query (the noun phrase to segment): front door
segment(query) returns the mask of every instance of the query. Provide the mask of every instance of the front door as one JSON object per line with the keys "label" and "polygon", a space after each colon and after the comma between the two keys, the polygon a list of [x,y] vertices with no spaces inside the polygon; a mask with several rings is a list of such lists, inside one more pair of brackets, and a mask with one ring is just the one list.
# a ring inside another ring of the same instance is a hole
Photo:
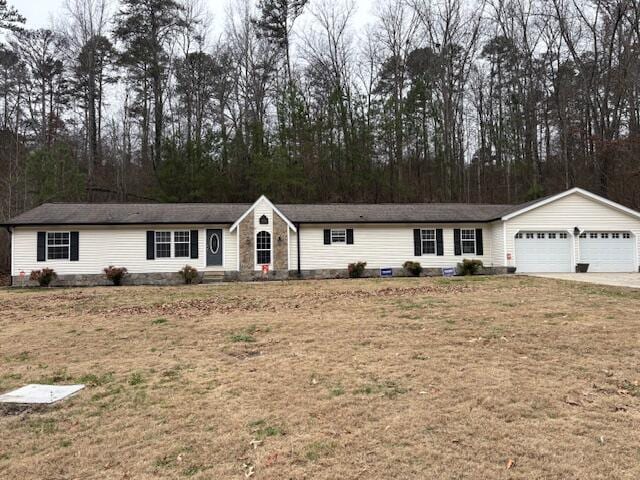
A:
{"label": "front door", "polygon": [[207,229],[207,233],[206,237],[207,241],[206,248],[206,256],[207,266],[223,266],[223,252],[222,229]]}

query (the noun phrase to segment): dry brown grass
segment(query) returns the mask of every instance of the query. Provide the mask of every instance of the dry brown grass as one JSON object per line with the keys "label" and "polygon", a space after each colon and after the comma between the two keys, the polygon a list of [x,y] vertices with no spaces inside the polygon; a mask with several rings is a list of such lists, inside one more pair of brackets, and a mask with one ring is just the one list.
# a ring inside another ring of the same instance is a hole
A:
{"label": "dry brown grass", "polygon": [[541,279],[480,277],[466,280],[412,279],[240,284],[171,288],[136,287],[21,291],[0,289],[0,392],[31,382],[85,382],[90,386],[73,399],[45,410],[0,415],[0,478],[20,479],[107,478],[241,478],[272,479],[305,478],[492,478],[551,479],[638,478],[640,474],[640,292]]}

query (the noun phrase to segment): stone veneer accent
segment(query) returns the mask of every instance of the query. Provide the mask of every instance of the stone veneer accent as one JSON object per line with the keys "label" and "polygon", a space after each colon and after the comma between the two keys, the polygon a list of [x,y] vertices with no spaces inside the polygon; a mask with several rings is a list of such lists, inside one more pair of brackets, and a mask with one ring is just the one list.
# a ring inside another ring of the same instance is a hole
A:
{"label": "stone veneer accent", "polygon": [[[249,281],[272,280],[315,279],[348,278],[348,271],[344,269],[331,269],[303,270],[299,276],[296,270],[286,270],[272,271],[266,276],[255,270],[241,272],[233,271],[224,272],[224,281]],[[141,273],[127,274],[122,285],[180,285],[185,283],[179,274],[175,272],[167,272],[165,273]],[[77,275],[61,275],[51,283],[53,287],[68,287],[112,285],[103,274],[79,274]],[[515,269],[511,267],[485,267],[478,273],[482,275],[502,275],[515,273]],[[33,287],[38,286],[36,282],[29,281],[27,276],[23,285],[19,276],[14,276],[12,286],[17,287],[26,286]],[[441,276],[443,271],[439,268],[425,268],[421,276]],[[362,278],[372,278],[379,277],[379,269],[366,269]],[[410,276],[403,268],[393,268],[393,277],[403,277]],[[200,277],[193,283],[200,283],[202,279],[202,273]]]}
{"label": "stone veneer accent", "polygon": [[288,269],[288,225],[275,211],[273,214],[273,222],[272,249],[274,258],[272,260],[273,264],[273,268],[276,272],[287,271]]}
{"label": "stone veneer accent", "polygon": [[255,267],[255,245],[254,216],[252,211],[239,225],[237,234],[239,235],[239,261],[240,272],[245,272],[254,271]]}

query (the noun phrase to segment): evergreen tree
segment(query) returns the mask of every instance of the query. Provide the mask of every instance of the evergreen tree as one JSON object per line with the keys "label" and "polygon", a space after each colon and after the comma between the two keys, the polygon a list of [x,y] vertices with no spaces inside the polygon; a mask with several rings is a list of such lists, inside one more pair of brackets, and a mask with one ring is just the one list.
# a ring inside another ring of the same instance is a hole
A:
{"label": "evergreen tree", "polygon": [[117,26],[114,33],[117,39],[123,42],[124,48],[121,57],[121,62],[129,71],[133,80],[146,101],[148,80],[151,84],[151,97],[153,101],[154,127],[154,167],[159,166],[165,122],[164,111],[164,96],[167,77],[167,68],[171,60],[166,49],[183,21],[181,17],[183,9],[176,0],[122,0],[120,10],[116,17]]}

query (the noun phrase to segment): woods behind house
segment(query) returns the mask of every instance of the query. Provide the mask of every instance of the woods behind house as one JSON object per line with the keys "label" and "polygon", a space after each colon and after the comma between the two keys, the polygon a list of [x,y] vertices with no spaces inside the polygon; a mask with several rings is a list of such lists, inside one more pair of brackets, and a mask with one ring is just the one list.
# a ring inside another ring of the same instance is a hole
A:
{"label": "woods behind house", "polygon": [[68,0],[50,29],[32,29],[18,11],[0,0],[0,23],[4,39],[0,48],[0,222],[39,203],[50,201],[250,201],[263,192],[276,201],[421,202],[425,201],[520,202],[579,185],[636,208],[640,207],[640,1],[568,0],[379,0],[368,23],[362,21],[352,0],[231,0],[229,8],[210,13],[201,0]]}

